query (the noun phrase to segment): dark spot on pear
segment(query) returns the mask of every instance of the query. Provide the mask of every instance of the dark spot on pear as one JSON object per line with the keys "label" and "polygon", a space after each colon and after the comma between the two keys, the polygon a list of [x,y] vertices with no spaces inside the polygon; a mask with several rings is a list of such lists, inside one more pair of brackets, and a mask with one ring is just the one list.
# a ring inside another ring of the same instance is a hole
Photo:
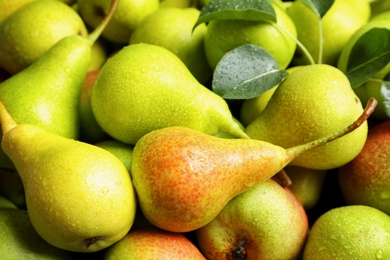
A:
{"label": "dark spot on pear", "polygon": [[246,251],[244,245],[247,242],[244,240],[239,240],[237,246],[232,250],[231,254],[231,258],[227,258],[229,259],[236,260],[245,260],[247,257]]}
{"label": "dark spot on pear", "polygon": [[86,250],[87,249],[92,245],[96,243],[101,240],[105,240],[105,237],[101,236],[95,236],[97,237],[88,238],[84,240],[86,246]]}
{"label": "dark spot on pear", "polygon": [[100,6],[94,6],[94,12],[97,17],[102,17],[103,19],[106,15],[105,10]]}

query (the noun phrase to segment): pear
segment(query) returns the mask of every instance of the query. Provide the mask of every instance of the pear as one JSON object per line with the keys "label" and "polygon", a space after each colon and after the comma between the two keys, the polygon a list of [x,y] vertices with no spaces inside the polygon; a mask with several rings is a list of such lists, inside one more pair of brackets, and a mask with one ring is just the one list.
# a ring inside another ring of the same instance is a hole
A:
{"label": "pear", "polygon": [[7,17],[14,12],[26,4],[36,0],[15,0],[11,1],[7,0],[0,0],[0,23]]}
{"label": "pear", "polygon": [[13,75],[21,71],[30,65],[40,57],[61,39],[71,35],[87,36],[87,29],[79,14],[69,6],[59,1],[45,0],[38,1],[32,1],[11,14],[1,23],[0,34],[0,67],[4,68],[7,72]]}
{"label": "pear", "polygon": [[257,184],[269,179],[284,168],[289,163],[300,154],[348,133],[365,122],[365,118],[370,114],[375,106],[374,98],[363,114],[351,125],[343,130],[335,131],[336,133],[299,146],[287,149],[263,141],[251,139],[232,139],[215,137],[186,127],[178,126],[167,127],[152,131],[142,137],[136,144],[133,151],[131,174],[140,207],[145,217],[154,225],[162,229],[175,232],[186,232],[195,230],[205,225],[215,218],[227,203],[234,197]]}
{"label": "pear", "polygon": [[199,247],[207,259],[298,259],[303,249],[309,229],[307,215],[301,203],[288,188],[284,188],[271,179],[257,185],[233,198],[213,220],[205,226],[195,231]]}
{"label": "pear", "polygon": [[165,231],[152,226],[142,227],[130,231],[125,237],[105,251],[103,258],[104,260],[125,259],[137,259],[150,260],[159,259],[180,260],[184,259],[189,260],[205,260],[206,258],[201,254],[199,250],[184,234]]}
{"label": "pear", "polygon": [[[102,35],[106,40],[123,45],[127,44],[133,31],[144,18],[155,11],[159,9],[159,0],[120,0],[115,14],[106,29],[103,31]],[[80,15],[88,26],[92,28],[95,28],[107,14],[110,6],[109,1],[105,0],[77,0],[76,2],[78,5]]]}
{"label": "pear", "polygon": [[17,124],[12,118],[6,109],[3,103],[0,103],[0,115],[3,134],[1,145],[3,150],[13,162],[22,180],[25,192],[27,209],[33,226],[39,235],[50,244],[69,251],[82,252],[92,252],[101,250],[113,244],[125,236],[133,224],[136,208],[136,198],[129,174],[123,163],[113,154],[96,146],[60,136],[33,125],[27,124]]}
{"label": "pear", "polygon": [[[346,75],[335,67],[325,64],[306,65],[292,72],[278,87],[272,96],[263,112],[250,124],[246,128],[246,132],[251,138],[266,141],[287,148],[299,145],[329,134],[350,124],[363,110],[362,104],[354,92]],[[368,128],[367,121],[351,134],[323,146],[319,147],[299,156],[289,165],[320,170],[326,170],[339,167],[351,161],[362,149],[367,137]]]}
{"label": "pear", "polygon": [[338,177],[339,185],[346,203],[350,205],[365,205],[374,207],[390,215],[390,206],[389,202],[390,196],[390,170],[389,166],[390,152],[390,120],[386,120],[370,128],[366,142],[361,152],[349,163],[343,166],[338,169]]}
{"label": "pear", "polygon": [[119,158],[125,166],[130,173],[131,169],[132,157],[133,150],[133,146],[126,144],[120,142],[116,140],[106,140],[93,144],[110,152]]}
{"label": "pear", "polygon": [[5,260],[23,259],[49,260],[55,259],[62,260],[73,260],[71,252],[54,247],[45,241],[37,234],[30,221],[27,211],[22,209],[10,209],[0,208],[0,240],[2,241],[0,244],[0,251],[2,254],[1,258]]}
{"label": "pear", "polygon": [[[43,128],[49,131],[68,138],[79,139],[80,124],[79,120],[79,100],[81,91],[90,62],[91,54],[91,46],[99,36],[114,12],[117,5],[116,1],[113,1],[111,12],[101,24],[98,28],[86,37],[78,35],[73,35],[65,37],[60,40],[42,56],[27,68],[6,80],[0,84],[0,98],[5,104],[8,110],[17,122],[32,124]],[[13,165],[4,153],[0,151],[0,167],[14,169]]]}
{"label": "pear", "polygon": [[146,43],[130,44],[120,50],[105,63],[101,70],[93,88],[91,98],[92,111],[98,123],[107,134],[121,142],[134,145],[142,136],[153,130],[169,126],[185,126],[212,135],[218,132],[225,132],[235,137],[248,138],[243,130],[233,117],[225,100],[197,81],[182,61],[172,52],[163,47]]}
{"label": "pear", "polygon": [[0,209],[3,208],[10,208],[17,209],[17,207],[13,202],[2,196],[0,196]]}
{"label": "pear", "polygon": [[291,184],[289,188],[302,204],[305,210],[311,209],[316,206],[320,198],[324,182],[327,172],[326,170],[318,170],[300,167],[294,166],[287,166],[283,169],[291,180]]}
{"label": "pear", "polygon": [[161,8],[143,19],[139,25],[135,29],[131,36],[129,43],[132,44],[141,42],[153,44],[164,47],[176,54],[183,62],[194,76],[201,84],[205,84],[209,82],[212,75],[212,71],[207,61],[204,48],[204,40],[207,28],[206,24],[201,24],[194,29],[193,28],[200,15],[200,10],[195,8],[169,8]]}
{"label": "pear", "polygon": [[303,260],[338,259],[342,260],[357,259],[390,259],[390,217],[383,212],[372,207],[361,205],[345,206],[334,208],[322,214],[315,222],[312,227],[304,249]]}

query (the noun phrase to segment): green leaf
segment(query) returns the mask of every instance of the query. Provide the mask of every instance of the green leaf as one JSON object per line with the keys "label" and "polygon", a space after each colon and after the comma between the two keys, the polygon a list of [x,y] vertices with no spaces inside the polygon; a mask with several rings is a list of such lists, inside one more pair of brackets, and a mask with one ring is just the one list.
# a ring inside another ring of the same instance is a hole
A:
{"label": "green leaf", "polygon": [[351,51],[348,61],[346,74],[350,81],[353,88],[357,87],[366,82],[387,65],[390,61],[390,30],[386,28],[372,28],[360,37],[356,42]]}
{"label": "green leaf", "polygon": [[381,88],[381,98],[382,96],[384,110],[387,116],[390,118],[390,81],[382,81]]}
{"label": "green leaf", "polygon": [[276,62],[272,56],[265,50],[257,45],[249,44],[245,44],[230,51],[225,54],[218,64],[213,74],[212,89],[215,93],[226,99],[247,99],[256,97],[275,86],[276,86],[289,74],[283,70],[279,70]]}
{"label": "green leaf", "polygon": [[313,12],[315,12],[318,17],[321,18],[323,17],[333,4],[335,0],[301,0],[304,4],[310,8]]}
{"label": "green leaf", "polygon": [[212,0],[202,8],[198,19],[195,24],[194,28],[200,24],[208,22],[212,20],[219,20],[223,19],[234,20],[266,21],[276,22],[276,15],[273,7],[269,0]]}

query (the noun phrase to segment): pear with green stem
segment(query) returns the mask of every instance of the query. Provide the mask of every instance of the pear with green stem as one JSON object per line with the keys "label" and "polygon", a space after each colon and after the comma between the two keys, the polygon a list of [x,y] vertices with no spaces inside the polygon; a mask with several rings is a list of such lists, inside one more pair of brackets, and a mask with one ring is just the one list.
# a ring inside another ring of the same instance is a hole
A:
{"label": "pear with green stem", "polygon": [[[91,47],[98,38],[113,14],[117,5],[117,1],[113,1],[111,12],[97,29],[87,37],[76,35],[69,36],[64,38],[59,41],[41,57],[27,68],[19,73],[9,78],[0,84],[0,98],[7,107],[9,112],[17,122],[32,124],[43,128],[49,131],[68,138],[77,139],[79,138],[80,125],[79,120],[79,100],[81,91],[88,68],[91,55]],[[0,167],[5,168],[14,169],[14,167],[5,154],[0,151]]]}
{"label": "pear with green stem", "polygon": [[195,230],[205,225],[215,218],[222,209],[232,198],[257,184],[269,179],[281,170],[297,156],[314,148],[327,143],[351,132],[365,122],[374,109],[377,101],[372,98],[360,117],[348,127],[341,129],[330,135],[302,145],[286,149],[267,142],[250,139],[226,139],[208,135],[186,127],[168,127],[150,132],[142,137],[136,144],[133,151],[131,174],[140,207],[145,217],[154,225],[165,230],[177,232],[186,232]]}
{"label": "pear with green stem", "polygon": [[125,236],[134,222],[137,202],[129,173],[122,161],[106,150],[96,146],[60,136],[30,124],[17,124],[13,119],[2,102],[0,102],[0,120],[3,133],[1,147],[13,162],[22,181],[25,193],[27,210],[33,227],[42,238],[56,247],[75,252],[93,252],[101,250],[115,243]]}

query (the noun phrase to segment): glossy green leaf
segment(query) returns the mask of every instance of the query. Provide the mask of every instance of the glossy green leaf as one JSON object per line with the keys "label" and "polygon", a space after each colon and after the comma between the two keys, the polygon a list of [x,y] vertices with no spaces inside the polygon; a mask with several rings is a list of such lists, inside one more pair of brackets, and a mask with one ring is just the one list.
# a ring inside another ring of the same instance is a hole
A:
{"label": "glossy green leaf", "polygon": [[357,87],[366,82],[387,65],[390,61],[390,30],[385,28],[372,28],[360,37],[356,42],[351,51],[348,61],[346,74],[350,81],[353,88]]}
{"label": "glossy green leaf", "polygon": [[[316,13],[318,17],[322,18],[330,8],[333,4],[335,0],[301,0],[305,5],[309,7],[312,11]],[[295,0],[297,1],[299,0]]]}
{"label": "glossy green leaf", "polygon": [[390,118],[390,81],[382,81],[381,88],[381,95],[383,102],[384,110],[387,116]]}
{"label": "glossy green leaf", "polygon": [[226,19],[233,20],[237,19],[241,20],[260,21],[269,21],[276,22],[276,15],[274,9],[269,0],[228,0],[230,1],[222,0],[212,0],[202,8],[198,19],[195,24],[194,28],[199,24],[208,22],[212,20],[217,20]]}
{"label": "glossy green leaf", "polygon": [[286,71],[278,69],[278,65],[272,56],[265,50],[257,45],[249,44],[245,44],[226,53],[218,64],[213,75],[212,88],[215,93],[226,99],[246,99],[253,98],[279,84],[288,74]]}

